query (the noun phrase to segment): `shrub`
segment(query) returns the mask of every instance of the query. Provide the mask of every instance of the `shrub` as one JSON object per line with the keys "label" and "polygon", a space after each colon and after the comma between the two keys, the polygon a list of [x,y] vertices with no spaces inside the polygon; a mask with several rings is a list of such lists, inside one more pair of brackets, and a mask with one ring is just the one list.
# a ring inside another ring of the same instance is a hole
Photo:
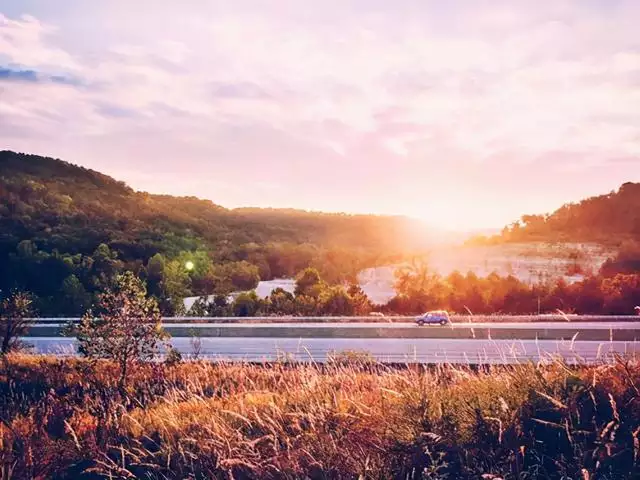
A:
{"label": "shrub", "polygon": [[161,325],[161,317],[156,301],[152,298],[147,298],[144,284],[130,271],[116,277],[115,286],[99,296],[95,315],[91,310],[84,315],[79,326],[71,329],[77,338],[80,353],[92,359],[105,358],[114,360],[119,369],[119,386],[125,387],[128,371],[132,363],[153,359],[158,352],[159,342],[168,337]]}
{"label": "shrub", "polygon": [[10,352],[22,349],[25,345],[19,337],[24,336],[27,332],[32,322],[29,318],[33,316],[32,303],[31,297],[28,293],[15,291],[11,293],[8,297],[0,301],[0,341],[2,342],[0,346],[0,355],[4,355]]}

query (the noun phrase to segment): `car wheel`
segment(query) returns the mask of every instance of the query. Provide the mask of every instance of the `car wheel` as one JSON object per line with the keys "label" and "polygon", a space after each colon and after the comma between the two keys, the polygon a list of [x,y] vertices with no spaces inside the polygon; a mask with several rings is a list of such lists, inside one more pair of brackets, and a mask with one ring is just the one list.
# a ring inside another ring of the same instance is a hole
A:
{"label": "car wheel", "polygon": [[422,320],[420,320],[417,322],[418,326],[422,326],[424,325],[424,321]]}
{"label": "car wheel", "polygon": [[440,324],[441,326],[445,326],[447,324],[446,320],[442,319],[441,321],[440,319]]}

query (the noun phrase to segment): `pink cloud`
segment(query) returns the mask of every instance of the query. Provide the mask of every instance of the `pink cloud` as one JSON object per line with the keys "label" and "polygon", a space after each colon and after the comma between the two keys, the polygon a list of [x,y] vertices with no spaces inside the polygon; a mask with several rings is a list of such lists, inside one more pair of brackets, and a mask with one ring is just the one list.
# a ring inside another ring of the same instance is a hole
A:
{"label": "pink cloud", "polygon": [[[93,18],[81,18],[96,26],[95,37],[72,38],[80,15],[73,9],[45,18],[0,16],[0,65],[22,65],[34,71],[71,74],[83,80],[83,86],[0,83],[0,139],[7,147],[61,156],[121,176],[140,189],[202,195],[224,205],[269,205],[421,215],[442,224],[455,215],[457,226],[499,225],[524,212],[550,209],[567,200],[610,189],[626,180],[640,180],[640,170],[627,167],[640,157],[640,44],[636,27],[640,14],[637,2],[490,2],[410,2],[394,7],[356,1],[306,5],[279,1],[267,8],[243,3],[219,5],[193,1],[188,9],[161,2],[151,9],[133,6],[124,17],[125,1],[97,2]],[[193,176],[243,183],[243,190],[208,188]],[[424,184],[437,184],[439,208],[424,209]],[[557,188],[555,193],[541,195],[542,186]],[[614,158],[628,160],[610,167]],[[140,160],[132,171],[131,156]],[[155,176],[145,174],[152,163]]]}

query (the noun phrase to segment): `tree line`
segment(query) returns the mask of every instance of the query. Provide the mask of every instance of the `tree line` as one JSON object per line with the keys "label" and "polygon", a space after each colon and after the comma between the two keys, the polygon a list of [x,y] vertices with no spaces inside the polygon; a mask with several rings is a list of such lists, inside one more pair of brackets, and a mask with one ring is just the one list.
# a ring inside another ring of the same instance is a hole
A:
{"label": "tree line", "polygon": [[[205,262],[205,253],[182,256],[169,261],[158,253],[135,272],[129,272],[143,283],[148,296],[154,300],[163,316],[185,315],[211,317],[292,316],[360,316],[375,311],[390,315],[412,315],[435,309],[445,309],[456,314],[533,314],[558,312],[585,314],[633,314],[640,303],[640,272],[634,268],[638,258],[629,251],[621,251],[616,257],[606,262],[598,273],[571,284],[561,278],[537,283],[525,283],[513,276],[501,276],[495,273],[482,278],[471,272],[464,275],[456,271],[444,277],[430,270],[427,264],[420,263],[396,269],[395,296],[383,305],[375,305],[356,282],[331,283],[326,281],[317,269],[308,267],[298,273],[293,293],[278,287],[263,299],[254,290],[260,278],[256,266],[244,261],[217,266]],[[66,316],[80,316],[97,303],[102,294],[113,285],[116,278],[127,271],[107,247],[103,245],[97,252],[93,263],[78,263],[76,271],[63,279],[60,296],[53,299]],[[197,288],[204,292],[187,313],[184,308],[183,299]],[[42,299],[28,292],[30,310],[41,314]],[[91,291],[85,288],[81,279],[90,279]],[[0,292],[0,300],[9,298],[10,291]],[[194,268],[185,268],[189,261]]]}
{"label": "tree line", "polygon": [[494,273],[482,278],[469,271],[465,276],[456,271],[443,278],[423,267],[397,271],[396,295],[383,307],[383,311],[398,314],[412,314],[434,309],[443,309],[460,314],[542,314],[562,312],[568,314],[602,314],[633,315],[640,302],[640,273],[616,273],[609,275],[598,274],[585,277],[584,280],[569,284],[562,278],[544,282],[531,284],[523,282],[513,276],[500,276]]}
{"label": "tree line", "polygon": [[617,273],[611,276],[597,275],[590,276],[581,281],[569,284],[563,278],[536,284],[525,283],[513,276],[500,276],[495,273],[483,278],[471,272],[464,275],[456,271],[444,277],[432,272],[425,266],[399,269],[396,273],[395,296],[382,306],[374,304],[358,284],[330,285],[322,281],[316,269],[307,269],[298,276],[294,294],[278,288],[265,298],[259,298],[254,291],[240,294],[232,302],[225,296],[201,297],[188,312],[189,315],[218,317],[235,316],[350,316],[367,315],[373,311],[391,315],[412,315],[431,310],[442,309],[458,314],[497,314],[530,315],[562,312],[566,314],[600,314],[633,315],[640,303],[640,273]]}
{"label": "tree line", "polygon": [[498,244],[508,242],[531,242],[540,241],[573,242],[589,241],[607,244],[619,244],[640,238],[640,183],[626,182],[617,190],[607,194],[591,197],[576,203],[567,203],[552,213],[541,215],[524,215],[518,220],[504,227],[500,234],[490,237],[480,236],[473,239],[468,243],[476,245]]}

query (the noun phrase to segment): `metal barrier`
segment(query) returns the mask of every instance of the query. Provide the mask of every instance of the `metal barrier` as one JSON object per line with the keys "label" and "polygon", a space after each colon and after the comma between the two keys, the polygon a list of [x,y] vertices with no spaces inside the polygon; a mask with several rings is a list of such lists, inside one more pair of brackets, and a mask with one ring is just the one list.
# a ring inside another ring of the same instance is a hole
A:
{"label": "metal barrier", "polygon": [[[416,316],[309,316],[305,317],[287,316],[247,317],[199,317],[185,316],[183,317],[163,317],[162,322],[166,324],[179,323],[309,323],[400,323],[413,322]],[[578,322],[640,322],[640,316],[634,315],[555,315],[452,315],[451,320],[455,323],[521,323],[544,322],[561,322],[565,323],[574,321]],[[78,323],[81,319],[76,317],[47,317],[30,319],[35,323],[42,324]]]}

